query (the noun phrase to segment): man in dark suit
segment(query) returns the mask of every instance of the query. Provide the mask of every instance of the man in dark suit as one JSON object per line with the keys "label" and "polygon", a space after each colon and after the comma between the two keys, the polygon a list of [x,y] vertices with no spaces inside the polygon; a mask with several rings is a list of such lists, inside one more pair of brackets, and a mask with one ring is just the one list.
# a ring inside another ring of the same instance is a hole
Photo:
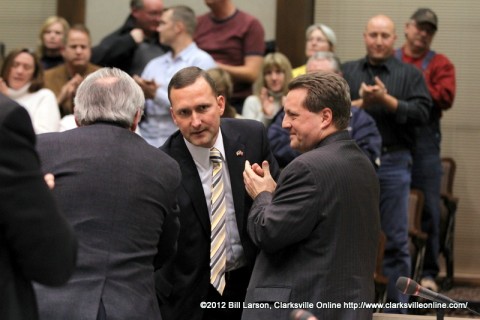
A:
{"label": "man in dark suit", "polygon": [[[218,93],[214,82],[206,72],[196,67],[188,67],[176,73],[169,84],[168,90],[172,117],[179,130],[166,141],[161,148],[178,161],[182,172],[182,182],[178,197],[180,208],[180,222],[181,226],[177,253],[172,264],[157,273],[157,285],[164,289],[163,282],[170,282],[171,290],[160,290],[159,295],[162,302],[161,308],[163,320],[222,319],[240,319],[242,309],[239,303],[243,301],[257,251],[246,233],[246,220],[252,201],[245,192],[242,176],[245,160],[256,161],[268,160],[271,164],[271,171],[274,178],[278,172],[278,166],[270,150],[263,125],[259,122],[247,120],[220,119],[225,107],[225,98]],[[223,187],[220,198],[224,200],[217,206],[216,198],[214,170],[215,166],[211,157],[212,148],[218,152],[217,159],[221,158],[221,171],[222,177],[218,180]],[[223,248],[218,261],[214,258],[216,251],[215,239],[217,234],[223,234],[220,238],[225,239],[218,247]],[[218,208],[223,208],[224,219],[218,218],[221,222],[217,223]],[[223,225],[226,230],[216,232],[215,227]],[[227,302],[236,302],[235,307],[229,306]]]}
{"label": "man in dark suit", "polygon": [[[254,200],[247,222],[248,232],[253,241],[261,250],[256,262],[248,288],[245,303],[253,308],[244,310],[242,319],[287,319],[292,309],[298,307],[291,303],[312,303],[302,306],[320,319],[371,319],[371,309],[357,309],[361,302],[374,302],[374,276],[379,229],[379,185],[373,165],[352,139],[346,129],[349,123],[351,102],[347,82],[337,74],[318,72],[301,76],[291,81],[284,105],[285,115],[282,126],[290,131],[291,147],[303,153],[289,164],[281,173],[277,185],[270,175],[268,162],[250,165],[248,161],[245,166],[244,178],[247,191]],[[255,305],[266,301],[269,305]],[[356,310],[353,303],[358,303]]]}
{"label": "man in dark suit", "polygon": [[77,244],[71,228],[66,220],[59,212],[53,197],[44,181],[35,147],[35,136],[30,119],[26,110],[0,93],[0,261],[0,320],[33,320],[38,319],[37,305],[31,281],[35,281],[44,285],[57,286],[66,282],[74,270],[76,257]]}
{"label": "man in dark suit", "polygon": [[56,185],[54,192],[60,205],[77,234],[80,244],[77,268],[69,282],[61,288],[51,289],[40,286],[36,287],[41,319],[161,319],[160,312],[155,293],[154,270],[162,265],[174,252],[179,228],[175,195],[180,182],[180,171],[176,162],[161,151],[149,145],[134,132],[143,111],[144,97],[141,89],[128,74],[118,69],[105,68],[92,73],[82,82],[77,91],[74,113],[79,128],[60,133],[40,135],[38,147],[44,169],[54,174]]}

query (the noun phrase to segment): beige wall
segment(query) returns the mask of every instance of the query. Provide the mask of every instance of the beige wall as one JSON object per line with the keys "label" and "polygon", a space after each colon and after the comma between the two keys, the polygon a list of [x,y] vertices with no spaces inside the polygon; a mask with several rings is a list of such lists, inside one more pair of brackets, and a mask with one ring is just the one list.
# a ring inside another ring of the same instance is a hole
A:
{"label": "beige wall", "polygon": [[[118,28],[125,20],[129,13],[129,0],[86,0],[86,23],[92,34],[92,40],[95,45],[107,34]],[[259,1],[245,0],[243,1],[233,1],[239,8],[257,17],[262,23],[265,29],[266,36],[266,40],[274,39],[275,35],[276,0],[265,0]],[[198,14],[207,12],[208,8],[202,0],[164,0],[165,6],[181,4],[189,6]]]}
{"label": "beige wall", "polygon": [[404,39],[403,30],[404,24],[415,10],[420,7],[431,7],[439,16],[439,29],[433,43],[434,50],[446,54],[456,66],[457,84],[457,94],[453,108],[444,114],[442,121],[443,140],[442,145],[442,155],[454,158],[458,164],[454,192],[460,199],[456,222],[455,243],[455,277],[480,277],[480,198],[480,124],[480,113],[478,103],[480,99],[480,91],[478,87],[478,73],[480,66],[478,55],[480,51],[480,21],[477,16],[480,11],[480,2],[475,0],[440,1],[436,0],[355,0],[316,1],[315,21],[327,24],[335,31],[338,39],[337,52],[343,61],[357,59],[365,55],[362,33],[368,19],[379,12],[390,16],[396,22],[398,35],[397,46],[401,45]]}
{"label": "beige wall", "polygon": [[11,50],[17,48],[27,48],[33,50],[39,45],[39,41],[38,37],[41,26],[47,17],[56,13],[56,0],[50,0],[39,1],[35,0],[0,0],[0,41],[5,43],[6,47],[5,55]]}

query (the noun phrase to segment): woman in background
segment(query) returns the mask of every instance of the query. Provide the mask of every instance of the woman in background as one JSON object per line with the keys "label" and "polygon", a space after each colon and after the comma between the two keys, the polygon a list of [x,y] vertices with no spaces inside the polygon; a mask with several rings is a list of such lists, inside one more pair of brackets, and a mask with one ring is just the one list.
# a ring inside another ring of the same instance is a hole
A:
{"label": "woman in background", "polygon": [[217,67],[207,70],[208,75],[214,80],[218,93],[225,98],[225,109],[222,117],[227,118],[244,118],[237,113],[235,108],[231,105],[230,100],[232,96],[233,92],[233,83],[231,77],[229,73],[222,69]]}
{"label": "woman in background", "polygon": [[[321,51],[325,51],[334,52],[334,48],[336,44],[336,36],[333,30],[329,27],[323,24],[318,23],[312,25],[307,28],[306,33],[306,40],[305,53],[307,60],[316,52]],[[293,78],[294,78],[300,75],[306,74],[306,65],[303,65],[293,69]]]}
{"label": "woman in background", "polygon": [[257,120],[263,122],[266,127],[270,124],[273,118],[282,107],[282,100],[288,90],[288,85],[292,77],[292,70],[290,62],[284,54],[276,52],[265,56],[260,77],[255,81],[253,91],[254,95],[248,96],[244,103],[242,114],[244,118]]}
{"label": "woman in background", "polygon": [[60,114],[58,105],[54,94],[51,90],[43,88],[43,71],[38,59],[35,54],[26,49],[18,49],[10,52],[5,59],[1,72],[0,83],[0,91],[24,107],[29,113],[36,134],[48,132],[58,131],[60,122]]}
{"label": "woman in background", "polygon": [[49,16],[44,22],[39,32],[40,45],[37,53],[40,58],[40,61],[44,70],[52,68],[64,62],[62,54],[62,50],[64,46],[69,28],[69,24],[64,18],[56,16]]}

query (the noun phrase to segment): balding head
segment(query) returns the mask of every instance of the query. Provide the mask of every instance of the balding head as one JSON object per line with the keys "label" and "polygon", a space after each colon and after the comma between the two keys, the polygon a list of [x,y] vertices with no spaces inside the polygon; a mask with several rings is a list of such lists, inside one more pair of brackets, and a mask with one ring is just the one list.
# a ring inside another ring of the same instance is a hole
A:
{"label": "balding head", "polygon": [[382,15],[377,15],[369,19],[364,32],[364,39],[369,60],[373,64],[379,64],[383,62],[393,55],[395,41],[397,37],[396,35],[394,22],[388,16]]}
{"label": "balding head", "polygon": [[389,17],[385,15],[380,14],[375,16],[371,17],[367,23],[365,30],[366,32],[370,27],[377,26],[383,26],[387,28],[391,28],[391,29],[394,34],[396,33],[395,29],[395,25],[392,19]]}

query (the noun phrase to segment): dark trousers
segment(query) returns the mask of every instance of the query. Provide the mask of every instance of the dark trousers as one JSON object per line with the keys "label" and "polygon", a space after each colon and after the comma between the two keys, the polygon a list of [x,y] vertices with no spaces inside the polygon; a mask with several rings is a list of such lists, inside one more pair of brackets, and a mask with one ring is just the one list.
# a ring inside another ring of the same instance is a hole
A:
{"label": "dark trousers", "polygon": [[[411,264],[411,260],[408,243],[408,200],[411,181],[411,170],[412,158],[409,150],[401,150],[382,155],[381,160],[381,164],[377,173],[380,181],[380,203],[381,227],[387,238],[383,263],[383,271],[389,280],[387,287],[387,300],[393,302],[408,302],[409,297],[399,292],[396,288],[396,281],[400,276],[410,277]],[[394,313],[405,313],[407,309],[389,309],[385,312]]]}
{"label": "dark trousers", "polygon": [[440,133],[437,126],[434,122],[433,125],[417,128],[415,153],[413,157],[412,178],[412,187],[421,190],[424,195],[424,209],[422,213],[422,231],[428,234],[422,277],[430,277],[434,278],[438,275],[439,269],[438,259],[440,244],[439,233],[440,235],[440,194],[442,171],[440,152]]}
{"label": "dark trousers", "polygon": [[246,291],[250,279],[251,271],[248,267],[244,267],[237,270],[227,272],[225,276],[226,280],[226,285],[222,296],[218,291],[210,284],[206,302],[218,302],[216,308],[211,308],[205,309],[203,320],[241,320],[242,311],[241,307],[245,299]]}

